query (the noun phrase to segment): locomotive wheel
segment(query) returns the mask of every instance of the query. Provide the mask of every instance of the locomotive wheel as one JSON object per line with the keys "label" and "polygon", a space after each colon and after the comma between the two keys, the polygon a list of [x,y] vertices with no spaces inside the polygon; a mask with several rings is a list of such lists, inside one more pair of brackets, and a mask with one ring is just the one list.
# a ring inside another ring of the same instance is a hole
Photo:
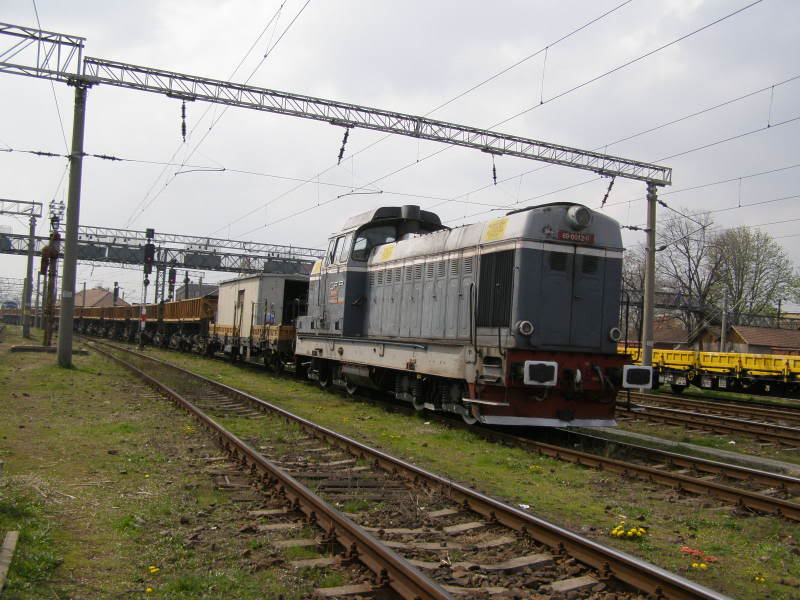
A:
{"label": "locomotive wheel", "polygon": [[467,407],[467,412],[464,414],[462,414],[462,419],[466,424],[470,426],[474,425],[478,422],[478,418],[473,415],[470,407]]}
{"label": "locomotive wheel", "polygon": [[673,393],[677,394],[681,394],[684,390],[686,386],[685,385],[681,385],[671,384],[671,389]]}
{"label": "locomotive wheel", "polygon": [[326,390],[331,386],[332,379],[329,370],[320,370],[319,375],[318,384],[321,389]]}
{"label": "locomotive wheel", "polygon": [[359,390],[358,386],[354,384],[349,381],[348,380],[345,386],[345,390],[348,396],[352,398],[353,397],[355,397]]}
{"label": "locomotive wheel", "polygon": [[424,398],[414,395],[412,401],[412,405],[415,411],[419,413],[423,412],[425,409],[425,405]]}

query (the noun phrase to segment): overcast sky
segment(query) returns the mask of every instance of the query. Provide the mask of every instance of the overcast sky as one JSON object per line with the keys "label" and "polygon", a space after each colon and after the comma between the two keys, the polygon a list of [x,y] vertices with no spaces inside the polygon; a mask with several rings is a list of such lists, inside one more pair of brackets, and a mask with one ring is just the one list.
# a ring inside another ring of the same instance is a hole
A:
{"label": "overcast sky", "polygon": [[[459,0],[389,2],[376,0],[227,0],[89,1],[35,0],[42,29],[86,37],[85,55],[271,88],[490,128],[521,136],[672,166],[673,186],[662,190],[662,199],[677,209],[712,210],[717,227],[761,226],[778,240],[797,266],[800,259],[800,213],[800,77],[800,1],[763,0],[718,23],[710,24],[753,3],[749,0],[539,0],[494,2]],[[554,201],[574,201],[598,209],[609,184],[592,173],[507,157],[495,159],[498,183],[492,184],[492,158],[483,152],[352,129],[341,166],[336,164],[344,130],[325,123],[243,109],[188,103],[188,141],[181,141],[180,101],[165,96],[99,85],[88,92],[85,151],[147,162],[84,160],[81,225],[138,229],[317,247],[350,215],[381,205],[417,204],[438,213],[449,226],[501,216],[502,209]],[[64,84],[0,73],[0,150],[41,150],[64,154],[71,134],[73,90]],[[35,201],[66,200],[65,159],[0,151],[0,198]],[[604,211],[624,225],[644,225],[644,183],[616,180]],[[142,272],[81,264],[76,287],[121,283],[129,300],[138,300]],[[3,0],[0,22],[37,27],[32,0]],[[25,258],[0,256],[2,277],[24,277]],[[27,232],[25,221],[0,215],[0,229]],[[515,64],[520,64],[432,113],[434,109]],[[616,68],[709,25],[705,29],[620,69]],[[625,232],[626,246],[641,244],[644,233]],[[616,143],[612,143],[679,119],[677,123]],[[208,273],[205,281],[229,278],[232,274]],[[376,192],[337,196],[365,188]],[[659,220],[673,214],[661,207]],[[0,36],[0,52],[10,44]]]}

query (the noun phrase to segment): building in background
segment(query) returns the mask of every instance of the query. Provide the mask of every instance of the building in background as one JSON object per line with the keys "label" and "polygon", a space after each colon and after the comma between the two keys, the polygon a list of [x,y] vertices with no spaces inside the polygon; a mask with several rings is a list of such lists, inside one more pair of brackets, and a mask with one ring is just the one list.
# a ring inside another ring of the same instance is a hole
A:
{"label": "building in background", "polygon": [[130,304],[121,298],[114,299],[113,291],[97,286],[98,287],[84,291],[78,291],[75,295],[75,307],[95,307],[118,306],[130,306]]}
{"label": "building in background", "polygon": [[190,283],[176,286],[174,300],[181,300],[193,298],[212,296],[216,297],[218,292],[218,286],[215,284]]}

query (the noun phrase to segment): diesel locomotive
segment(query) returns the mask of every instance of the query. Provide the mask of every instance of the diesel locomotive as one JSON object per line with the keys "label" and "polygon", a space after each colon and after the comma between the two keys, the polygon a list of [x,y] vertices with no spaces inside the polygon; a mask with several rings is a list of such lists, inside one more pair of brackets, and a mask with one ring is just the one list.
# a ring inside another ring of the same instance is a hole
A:
{"label": "diesel locomotive", "polygon": [[623,379],[623,366],[630,360],[617,353],[619,305],[623,251],[619,225],[615,220],[576,203],[553,203],[516,210],[494,220],[452,228],[444,226],[437,215],[414,206],[378,208],[350,218],[341,230],[331,235],[325,257],[314,264],[310,278],[307,315],[297,318],[295,358],[321,386],[338,385],[352,394],[360,387],[386,390],[417,408],[459,414],[469,424],[540,426],[613,426],[615,397]]}

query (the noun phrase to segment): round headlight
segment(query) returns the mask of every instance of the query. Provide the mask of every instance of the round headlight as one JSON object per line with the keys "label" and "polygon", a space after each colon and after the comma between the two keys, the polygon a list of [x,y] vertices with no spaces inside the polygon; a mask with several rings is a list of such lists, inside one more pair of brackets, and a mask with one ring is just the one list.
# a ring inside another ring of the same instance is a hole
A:
{"label": "round headlight", "polygon": [[525,336],[529,336],[534,332],[534,327],[531,322],[526,320],[522,320],[517,323],[516,326],[519,333]]}
{"label": "round headlight", "polygon": [[610,339],[610,340],[614,342],[618,342],[621,338],[621,330],[617,327],[613,327],[609,330],[608,335]]}
{"label": "round headlight", "polygon": [[574,229],[582,229],[589,225],[591,218],[591,211],[586,207],[579,205],[574,205],[569,208],[567,212],[567,217],[570,224]]}

